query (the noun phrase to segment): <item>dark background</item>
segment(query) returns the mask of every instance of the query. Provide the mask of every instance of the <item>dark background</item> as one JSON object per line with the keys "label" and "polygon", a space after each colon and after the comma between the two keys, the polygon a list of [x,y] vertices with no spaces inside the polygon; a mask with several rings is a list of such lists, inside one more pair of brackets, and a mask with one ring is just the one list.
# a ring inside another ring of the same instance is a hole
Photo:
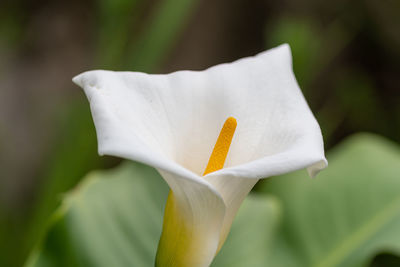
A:
{"label": "dark background", "polygon": [[[0,11],[0,266],[20,266],[45,227],[47,219],[59,202],[61,194],[71,188],[91,169],[113,167],[119,160],[108,157],[97,157],[95,133],[86,98],[81,90],[70,81],[73,76],[85,70],[94,69],[132,70],[163,73],[181,69],[200,70],[216,64],[255,54],[282,43],[289,43],[292,49],[295,73],[305,96],[321,126],[327,150],[352,133],[365,131],[377,133],[397,142],[400,138],[400,0],[335,1],[299,0],[223,0],[217,1],[183,0],[102,0],[92,1],[0,0]],[[386,256],[382,254],[379,258],[385,260]]]}

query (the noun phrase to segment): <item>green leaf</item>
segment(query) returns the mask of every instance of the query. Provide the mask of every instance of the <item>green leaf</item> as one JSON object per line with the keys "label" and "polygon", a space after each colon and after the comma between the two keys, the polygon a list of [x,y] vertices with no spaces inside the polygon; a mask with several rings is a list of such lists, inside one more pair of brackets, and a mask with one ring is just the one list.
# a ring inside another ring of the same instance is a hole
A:
{"label": "green leaf", "polygon": [[[50,266],[65,267],[88,267],[93,266],[98,267],[153,266],[162,225],[164,207],[169,189],[157,172],[151,168],[131,162],[128,162],[113,170],[90,173],[77,188],[65,196],[61,206],[52,217],[47,234],[31,256],[26,266],[31,267],[46,267]],[[244,202],[232,227],[231,233],[216,260],[214,267],[233,266],[246,266],[246,262],[251,261],[253,266],[262,266],[265,261],[266,252],[271,242],[271,233],[277,226],[279,211],[279,206],[276,199],[262,195],[251,196]]]}
{"label": "green leaf", "polygon": [[[259,189],[276,197],[252,194],[246,199],[238,214],[226,243],[211,266],[217,267],[230,266],[366,266],[377,253],[389,253],[400,254],[400,164],[400,149],[395,145],[376,136],[363,134],[352,137],[329,154],[330,166],[315,179],[308,178],[304,171],[268,180],[260,185]],[[154,169],[133,163],[125,163],[113,171],[91,173],[74,191],[66,195],[62,205],[53,216],[48,232],[40,245],[31,256],[27,267],[67,266],[152,266],[161,229],[163,209],[169,189]],[[277,224],[280,213],[283,206],[282,223]],[[278,205],[278,199],[282,200],[282,205]]]}
{"label": "green leaf", "polygon": [[341,266],[366,266],[377,253],[386,252],[400,255],[400,151],[399,146],[374,135],[360,134],[350,138],[328,155],[329,167],[325,170],[315,179],[309,179],[304,171],[296,172],[283,177],[273,178],[260,186],[260,190],[274,195],[283,202],[283,222],[270,255],[269,266],[310,266],[314,267]]}
{"label": "green leaf", "polygon": [[196,6],[198,0],[162,0],[155,9],[146,28],[132,47],[131,53],[127,56],[128,60],[128,68],[138,71],[138,70],[146,72],[152,71],[161,64],[174,44]]}
{"label": "green leaf", "polygon": [[243,203],[232,226],[231,231],[223,247],[220,252],[214,260],[211,267],[242,267],[246,266],[257,267],[264,267],[269,256],[269,252],[272,241],[273,234],[277,228],[279,222],[280,212],[280,205],[276,198],[259,194],[250,194]]}
{"label": "green leaf", "polygon": [[319,34],[319,30],[316,23],[308,19],[286,17],[282,17],[273,24],[267,32],[267,47],[273,47],[287,42],[291,47],[294,71],[298,80],[301,85],[308,85],[313,77],[310,76],[314,73],[317,59],[317,56],[321,54],[321,35]]}
{"label": "green leaf", "polygon": [[99,0],[95,2],[98,16],[97,27],[98,33],[96,46],[97,52],[97,62],[100,68],[121,68],[128,48],[130,44],[131,31],[133,26],[139,24],[138,20],[143,10],[143,1],[139,0]]}
{"label": "green leaf", "polygon": [[80,186],[66,196],[61,207],[57,211],[53,217],[49,230],[39,250],[33,253],[27,266],[94,266],[98,267],[107,266],[152,266],[162,225],[163,206],[168,192],[167,186],[153,169],[132,163],[125,163],[113,171],[95,172],[88,175]]}

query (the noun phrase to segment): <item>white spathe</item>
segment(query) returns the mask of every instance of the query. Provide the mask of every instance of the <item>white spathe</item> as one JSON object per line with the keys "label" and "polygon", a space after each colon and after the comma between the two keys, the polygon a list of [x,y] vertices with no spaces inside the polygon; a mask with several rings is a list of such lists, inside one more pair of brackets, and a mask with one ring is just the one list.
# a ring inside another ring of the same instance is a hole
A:
{"label": "white spathe", "polygon": [[[168,74],[153,75],[137,72],[118,72],[99,70],[89,71],[75,77],[73,81],[83,88],[89,100],[98,137],[99,153],[121,157],[144,163],[157,168],[169,185],[188,220],[196,230],[201,231],[203,237],[195,247],[203,247],[202,259],[197,266],[209,266],[217,249],[224,241],[236,212],[244,198],[259,179],[300,169],[307,168],[310,175],[314,176],[328,165],[324,155],[323,141],[320,129],[304,98],[293,74],[290,47],[285,44],[252,57],[244,58],[231,63],[218,65],[202,71],[179,71]],[[237,119],[237,128],[226,161],[224,169],[202,176],[222,126],[226,119],[231,116]]]}

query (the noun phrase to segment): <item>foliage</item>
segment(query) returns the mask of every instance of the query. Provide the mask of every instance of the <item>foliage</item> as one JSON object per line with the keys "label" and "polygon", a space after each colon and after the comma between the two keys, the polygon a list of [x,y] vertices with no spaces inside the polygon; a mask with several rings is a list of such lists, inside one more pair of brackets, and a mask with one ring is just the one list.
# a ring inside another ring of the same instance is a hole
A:
{"label": "foliage", "polygon": [[[155,253],[161,231],[163,216],[163,210],[169,189],[157,172],[149,167],[130,162],[126,162],[116,169],[109,171],[95,172],[88,175],[78,187],[66,195],[61,206],[52,217],[46,237],[38,250],[34,252],[27,266],[35,267],[52,266],[100,267],[105,266],[154,266]],[[264,249],[269,246],[273,230],[277,222],[278,208],[276,201],[264,196],[251,196],[244,204],[232,229],[232,233],[223,251],[212,266],[242,266],[250,261],[256,266],[263,266],[263,259],[266,254]],[[252,238],[252,246],[242,249],[243,238],[247,239]],[[248,221],[249,216],[254,218],[249,226]],[[258,249],[254,249],[253,245],[257,245]]]}
{"label": "foliage", "polygon": [[[400,255],[400,178],[400,149],[394,144],[374,135],[362,134],[350,138],[329,154],[330,166],[315,179],[309,179],[303,170],[280,177],[276,177],[259,185],[258,192],[251,194],[241,208],[226,243],[211,266],[313,266],[317,267],[338,266],[366,266],[376,254],[384,251]],[[148,167],[128,162],[113,170],[89,174],[80,185],[66,196],[61,206],[54,215],[47,234],[31,258],[28,267],[58,266],[136,266],[152,266],[161,229],[163,207],[169,189],[157,173]]]}
{"label": "foliage", "polygon": [[386,252],[400,255],[400,178],[400,150],[398,146],[377,136],[366,134],[360,134],[350,138],[330,153],[328,158],[330,166],[315,179],[307,179],[303,172],[297,172],[273,179],[261,185],[261,191],[272,194],[282,201],[284,215],[282,224],[272,251],[270,261],[273,266],[313,266],[317,267],[338,266],[366,266],[377,253]]}
{"label": "foliage", "polygon": [[53,216],[49,233],[43,244],[42,252],[32,266],[80,266],[151,266],[153,259],[162,225],[163,205],[168,193],[168,187],[159,178],[155,170],[132,163],[126,163],[112,171],[96,172],[89,174],[77,188],[67,195],[62,205]]}
{"label": "foliage", "polygon": [[[47,95],[31,94],[24,88],[18,88],[19,80],[35,83],[30,74],[29,57],[42,58],[43,51],[53,51],[52,58],[70,52],[64,42],[55,47],[49,47],[48,39],[57,39],[59,35],[51,36],[46,26],[54,26],[62,36],[65,21],[74,20],[76,4],[90,25],[74,30],[70,37],[77,46],[84,43],[90,66],[82,64],[81,68],[129,69],[153,72],[161,68],[181,36],[182,31],[199,31],[198,27],[189,28],[187,23],[194,11],[200,14],[196,19],[212,21],[212,12],[218,13],[219,20],[215,20],[213,29],[204,29],[212,35],[215,30],[220,37],[214,40],[196,32],[192,35],[200,37],[189,42],[182,41],[183,45],[198,43],[190,52],[216,58],[220,55],[234,59],[239,55],[247,55],[258,52],[263,46],[270,47],[286,42],[290,43],[294,59],[294,70],[304,93],[321,126],[328,149],[347,135],[359,131],[371,131],[399,141],[400,119],[400,107],[398,103],[399,65],[399,1],[344,1],[325,3],[314,1],[286,1],[283,6],[280,1],[249,1],[221,2],[220,9],[212,3],[198,7],[197,1],[143,1],[139,0],[55,1],[5,1],[0,2],[0,54],[3,60],[0,65],[1,89],[2,107],[15,106],[3,93],[8,91],[27,109],[23,123],[36,125],[36,118],[30,111],[44,103],[53,101]],[[56,125],[49,120],[51,127],[60,129],[54,137],[55,142],[31,139],[24,143],[44,142],[51,152],[45,157],[38,152],[38,158],[47,158],[37,169],[30,170],[31,177],[21,178],[24,195],[14,197],[25,204],[18,210],[0,198],[0,266],[20,266],[37,237],[44,232],[44,223],[60,202],[60,195],[70,189],[91,169],[107,167],[115,163],[108,158],[100,159],[96,153],[95,134],[86,102],[66,99],[62,108],[55,108],[55,114],[64,113],[63,108],[68,107],[65,116],[55,115]],[[17,109],[11,108],[1,112],[0,125],[0,163],[2,167],[1,188],[13,167],[27,168],[24,161],[3,163],[3,157],[8,157],[6,146],[11,138],[17,139],[19,134],[8,130],[8,123],[13,121]],[[63,77],[48,77],[55,90],[61,90],[63,81],[69,81],[71,73],[66,72]],[[229,244],[229,240],[215,262],[222,262]],[[278,191],[278,183],[273,179],[271,184],[283,198],[290,193]],[[224,51],[212,50],[222,44]],[[15,150],[25,153],[24,148],[17,146]],[[72,64],[59,60],[59,66]],[[224,33],[227,29],[231,31],[231,38]],[[48,73],[42,72],[40,76],[46,77]],[[9,82],[7,75],[15,78]],[[43,58],[42,62],[48,62],[49,58]],[[31,64],[36,69],[42,66]],[[287,179],[301,174],[292,174]],[[254,50],[246,50],[242,48],[250,47]],[[383,176],[387,169],[381,169]],[[385,200],[386,191],[381,194]],[[255,39],[262,43],[252,43]],[[318,180],[323,180],[324,172]]]}
{"label": "foliage", "polygon": [[[100,159],[96,153],[97,147],[95,133],[89,109],[85,100],[81,100],[69,103],[71,107],[66,112],[60,109],[59,112],[64,114],[58,117],[59,131],[57,141],[53,143],[54,150],[40,173],[40,181],[42,185],[37,188],[37,198],[31,207],[31,213],[19,215],[24,219],[14,217],[9,211],[0,209],[0,227],[9,231],[0,231],[0,240],[9,240],[1,243],[2,250],[0,260],[0,266],[19,266],[25,258],[33,243],[44,230],[44,223],[59,203],[61,194],[74,186],[89,170],[110,165],[109,160]],[[153,15],[141,26],[148,30],[142,31],[135,30],[135,38],[129,38],[132,30],[131,25],[137,24],[145,5],[145,1],[121,1],[100,0],[95,2],[98,31],[96,32],[94,46],[97,68],[118,68],[127,67],[138,70],[150,70],[161,63],[167,53],[176,40],[176,36],[195,5],[196,0],[186,1],[163,1],[152,11]],[[18,30],[8,26],[9,22],[21,23],[16,16],[10,15],[0,21],[0,31],[5,30]],[[12,6],[13,14],[17,12],[22,3],[15,2]],[[10,17],[15,19],[6,21]],[[2,43],[0,38],[0,49]]]}

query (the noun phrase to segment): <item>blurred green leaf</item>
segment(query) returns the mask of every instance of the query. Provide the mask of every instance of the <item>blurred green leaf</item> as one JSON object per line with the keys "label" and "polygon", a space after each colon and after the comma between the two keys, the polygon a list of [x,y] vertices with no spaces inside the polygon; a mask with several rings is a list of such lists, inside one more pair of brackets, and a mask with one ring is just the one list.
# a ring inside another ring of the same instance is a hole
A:
{"label": "blurred green leaf", "polygon": [[374,258],[370,267],[383,267],[396,266],[400,266],[400,257],[392,254],[382,253],[383,254],[379,254]]}
{"label": "blurred green leaf", "polygon": [[62,205],[55,214],[47,235],[42,245],[41,253],[32,256],[30,266],[94,266],[98,267],[105,266],[152,266],[162,225],[163,208],[168,192],[168,187],[160,178],[156,171],[147,167],[128,162],[111,171],[95,172],[89,174],[77,188],[66,196]]}
{"label": "blurred green leaf", "polygon": [[391,120],[382,120],[385,114],[378,91],[372,79],[368,76],[353,69],[343,69],[332,75],[334,81],[332,84],[333,90],[330,92],[331,96],[326,101],[316,115],[318,121],[323,132],[326,146],[330,146],[333,140],[332,136],[336,133],[344,128],[354,132],[360,129],[367,131],[372,131],[383,134],[390,131],[390,127],[393,125]]}
{"label": "blurred green leaf", "polygon": [[[54,215],[50,223],[48,232],[40,245],[31,256],[27,266],[33,267],[54,266],[94,266],[98,267],[105,266],[153,266],[162,225],[163,211],[169,188],[155,170],[149,167],[130,162],[126,162],[119,167],[110,171],[94,172],[88,175],[75,190],[66,195],[61,206]],[[271,242],[271,232],[275,229],[279,212],[279,207],[276,200],[262,195],[248,197],[241,208],[233,225],[230,236],[213,266],[243,266],[250,258],[255,265],[261,267],[267,254],[265,253]]]}
{"label": "blurred green leaf", "polygon": [[135,25],[140,14],[143,1],[137,0],[99,0],[96,1],[98,12],[98,29],[97,56],[99,65],[103,68],[121,68],[123,64],[124,56],[126,54],[129,44],[133,24]]}
{"label": "blurred green leaf", "polygon": [[335,97],[337,98],[337,102],[345,114],[346,118],[348,121],[348,128],[354,130],[362,128],[366,130],[372,130],[376,127],[382,131],[386,130],[387,126],[390,122],[381,120],[379,119],[385,117],[384,109],[381,105],[379,96],[372,80],[365,74],[352,70],[346,69],[341,72],[338,77],[336,83]]}
{"label": "blurred green leaf", "polygon": [[[174,1],[166,0],[161,2],[151,18],[149,24],[144,26],[142,33],[137,40],[133,39],[138,44],[130,48],[132,25],[136,22],[142,10],[143,1],[117,0],[119,1],[101,0],[97,2],[99,18],[99,38],[97,44],[98,60],[104,68],[118,68],[125,64],[131,57],[126,55],[129,50],[133,57],[129,64],[133,69],[150,70],[160,64],[166,53],[173,43],[193,7],[195,0],[187,1]],[[87,104],[78,103],[68,116],[68,121],[61,127],[67,130],[59,135],[60,141],[56,146],[56,152],[46,165],[50,166],[45,172],[44,185],[40,191],[38,200],[33,213],[33,218],[29,224],[25,247],[30,247],[32,243],[43,230],[43,223],[51,211],[57,206],[60,192],[64,192],[76,184],[88,170],[105,165],[96,154],[96,139],[91,117]]]}
{"label": "blurred green leaf", "polygon": [[288,43],[291,47],[293,59],[293,65],[294,71],[298,80],[301,85],[305,85],[309,83],[313,73],[318,56],[321,54],[321,35],[319,34],[319,30],[313,21],[299,18],[282,17],[282,18],[276,21],[272,28],[268,30],[267,40],[269,47],[273,47],[283,43]]}
{"label": "blurred green leaf", "polygon": [[177,39],[179,34],[184,27],[190,15],[194,9],[197,0],[163,0],[156,7],[146,27],[142,31],[141,35],[134,44],[127,57],[128,59],[127,65],[128,69],[147,72],[152,71],[161,64]]}
{"label": "blurred green leaf", "polygon": [[231,232],[221,250],[212,263],[211,267],[242,267],[246,266],[257,267],[264,267],[270,255],[269,254],[270,247],[273,246],[273,234],[277,228],[280,216],[280,206],[278,200],[272,197],[265,196],[261,194],[250,194],[243,203],[232,226]]}
{"label": "blurred green leaf", "polygon": [[[32,216],[23,230],[24,232],[24,244],[18,244],[23,254],[27,254],[35,242],[45,229],[44,225],[50,215],[59,204],[61,200],[61,194],[65,192],[77,184],[82,177],[90,170],[104,165],[104,159],[97,156],[97,148],[96,135],[89,108],[85,100],[73,103],[70,103],[74,109],[68,109],[66,113],[61,117],[58,136],[59,138],[55,143],[54,150],[46,163],[49,166],[44,170],[42,184],[38,191],[36,201],[32,212]],[[23,257],[18,261],[23,261]]]}
{"label": "blurred green leaf", "polygon": [[22,1],[14,0],[16,1],[1,2],[0,5],[0,52],[5,52],[1,50],[11,49],[13,50],[18,48],[21,44],[21,37],[24,30],[23,26],[23,22],[25,18],[25,15],[21,8]]}
{"label": "blurred green leaf", "polygon": [[179,34],[184,28],[188,19],[192,13],[196,5],[197,0],[163,0],[157,3],[151,8],[149,17],[142,19],[146,6],[144,1],[137,0],[133,1],[127,0],[99,0],[97,3],[99,18],[99,30],[97,50],[98,61],[101,68],[121,68],[149,72],[154,71],[161,64],[176,41],[178,40]]}
{"label": "blurred green leaf", "polygon": [[260,186],[261,191],[274,195],[283,202],[283,224],[277,236],[276,242],[270,253],[269,266],[318,266],[322,267],[335,266],[366,266],[377,253],[386,252],[400,255],[400,149],[397,145],[378,136],[366,134],[360,134],[350,138],[334,150],[328,157],[330,166],[315,179],[309,179],[304,171],[297,172],[269,180]]}
{"label": "blurred green leaf", "polygon": [[[340,126],[346,119],[346,107],[341,105],[345,103],[338,102],[334,95],[335,94],[337,81],[334,74],[332,76],[332,68],[343,53],[357,36],[361,29],[361,25],[360,18],[351,16],[348,22],[347,13],[339,16],[328,24],[324,25],[318,20],[312,17],[290,16],[283,16],[272,23],[268,28],[266,38],[268,47],[272,47],[282,43],[289,43],[291,47],[293,58],[293,66],[294,72],[305,96],[311,107],[315,112],[316,117],[320,124],[325,138],[325,144],[329,147],[338,141],[336,139],[339,130],[345,128]],[[363,110],[357,104],[363,102],[356,100],[365,93],[360,86],[356,97],[348,97],[348,102],[352,102],[352,109]],[[380,128],[367,127],[361,122],[357,120],[355,128],[361,129],[365,131]],[[359,119],[364,118],[368,120],[368,116],[358,116]],[[370,82],[365,90],[372,88]],[[354,88],[349,88],[350,92],[355,92]],[[378,133],[386,133],[389,131],[383,130]],[[356,85],[360,85],[365,81],[361,81]]]}
{"label": "blurred green leaf", "polygon": [[308,87],[325,71],[327,67],[349,44],[353,40],[361,28],[357,23],[351,27],[343,23],[341,19],[334,20],[329,24],[322,28],[320,21],[308,17],[306,18],[289,16],[284,16],[273,23],[268,29],[266,38],[268,47],[272,47],[284,43],[288,43],[291,47],[293,58],[293,68],[300,85],[302,85],[306,95],[312,95]]}

